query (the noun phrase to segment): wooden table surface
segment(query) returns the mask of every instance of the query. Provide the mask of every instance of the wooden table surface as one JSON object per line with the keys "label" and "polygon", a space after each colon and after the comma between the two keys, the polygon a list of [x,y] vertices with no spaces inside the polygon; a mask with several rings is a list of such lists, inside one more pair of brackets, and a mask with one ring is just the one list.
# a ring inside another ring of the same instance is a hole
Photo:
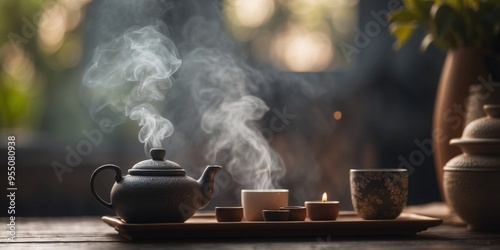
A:
{"label": "wooden table surface", "polygon": [[[115,230],[103,223],[99,217],[51,217],[47,218],[16,218],[16,242],[8,242],[7,233],[4,228],[0,242],[0,249],[116,249],[171,248],[196,249],[203,248],[230,249],[324,249],[338,248],[387,249],[472,249],[483,248],[500,249],[500,232],[471,232],[465,227],[444,224],[427,230],[412,237],[349,237],[274,239],[254,239],[206,240],[200,241],[195,239],[186,241],[154,241],[134,242],[128,241],[119,236]],[[6,217],[1,221],[6,223]]]}

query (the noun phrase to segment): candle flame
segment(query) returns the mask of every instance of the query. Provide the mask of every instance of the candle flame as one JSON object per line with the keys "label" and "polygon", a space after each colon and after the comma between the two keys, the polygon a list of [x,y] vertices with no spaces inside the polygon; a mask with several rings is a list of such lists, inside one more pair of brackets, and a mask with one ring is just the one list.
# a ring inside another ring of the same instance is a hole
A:
{"label": "candle flame", "polygon": [[322,196],[322,202],[326,202],[327,200],[327,194],[325,191]]}
{"label": "candle flame", "polygon": [[342,118],[342,112],[340,111],[335,111],[333,114],[333,118],[336,120],[341,120]]}

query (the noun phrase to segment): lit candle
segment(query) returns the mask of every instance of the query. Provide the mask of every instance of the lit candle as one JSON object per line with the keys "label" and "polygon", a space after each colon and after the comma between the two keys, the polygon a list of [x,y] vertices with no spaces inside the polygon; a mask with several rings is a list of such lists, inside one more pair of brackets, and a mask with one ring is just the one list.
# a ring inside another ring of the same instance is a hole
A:
{"label": "lit candle", "polygon": [[327,201],[327,193],[325,192],[322,197],[322,201],[306,201],[305,204],[307,211],[308,216],[311,221],[326,220],[335,220],[339,214],[339,210],[340,206],[338,201]]}

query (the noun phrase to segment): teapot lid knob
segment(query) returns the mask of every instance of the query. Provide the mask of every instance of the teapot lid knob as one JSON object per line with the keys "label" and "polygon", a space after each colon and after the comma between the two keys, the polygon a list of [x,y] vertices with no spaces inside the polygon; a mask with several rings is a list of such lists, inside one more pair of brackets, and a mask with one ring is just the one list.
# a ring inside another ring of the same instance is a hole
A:
{"label": "teapot lid knob", "polygon": [[164,149],[160,148],[154,148],[150,150],[150,154],[153,160],[158,161],[163,161],[166,154],[166,151]]}
{"label": "teapot lid knob", "polygon": [[500,118],[500,105],[486,104],[488,105],[484,105],[484,110],[489,117],[494,118]]}

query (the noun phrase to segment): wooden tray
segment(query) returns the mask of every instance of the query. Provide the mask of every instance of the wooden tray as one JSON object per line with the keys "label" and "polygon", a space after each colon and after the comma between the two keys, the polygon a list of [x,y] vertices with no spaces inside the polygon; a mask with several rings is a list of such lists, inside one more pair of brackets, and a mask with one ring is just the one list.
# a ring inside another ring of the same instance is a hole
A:
{"label": "wooden tray", "polygon": [[130,240],[153,239],[215,239],[238,238],[266,238],[289,237],[312,237],[335,236],[413,236],[420,232],[441,224],[443,220],[414,214],[404,213],[394,220],[364,220],[358,217],[355,212],[340,212],[336,221],[312,221],[252,222],[245,221],[239,222],[228,222],[220,223],[216,221],[214,214],[197,214],[184,223],[160,223],[138,224],[126,223],[118,217],[106,216],[102,217],[102,221],[116,230],[123,237]]}

